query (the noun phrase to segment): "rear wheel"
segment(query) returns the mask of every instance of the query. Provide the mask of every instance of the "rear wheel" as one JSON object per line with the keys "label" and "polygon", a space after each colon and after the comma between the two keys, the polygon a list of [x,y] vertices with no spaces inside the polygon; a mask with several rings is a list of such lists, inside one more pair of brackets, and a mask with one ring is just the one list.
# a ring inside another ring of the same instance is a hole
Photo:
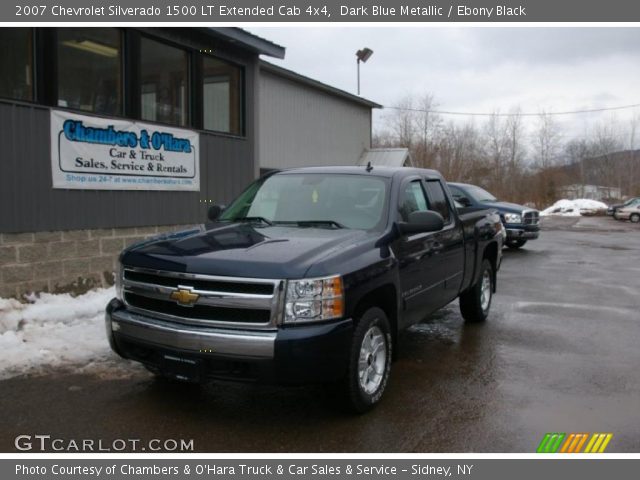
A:
{"label": "rear wheel", "polygon": [[358,413],[366,412],[375,406],[380,400],[386,387],[390,373],[392,353],[392,345],[389,321],[384,311],[376,307],[371,307],[361,315],[353,335],[350,354],[350,360],[347,375],[343,382],[343,392],[346,398],[346,404],[352,410]]}
{"label": "rear wheel", "polygon": [[512,249],[516,249],[520,248],[526,244],[527,240],[523,240],[517,239],[519,240],[507,240],[506,244],[507,246],[508,247]]}
{"label": "rear wheel", "polygon": [[636,223],[640,222],[640,214],[634,213],[632,214],[631,214],[629,218],[630,222],[635,223]]}
{"label": "rear wheel", "polygon": [[461,313],[466,322],[473,323],[485,321],[488,316],[491,304],[494,287],[494,277],[492,264],[489,260],[485,259],[482,264],[482,272],[477,282],[468,290],[460,295],[459,303]]}

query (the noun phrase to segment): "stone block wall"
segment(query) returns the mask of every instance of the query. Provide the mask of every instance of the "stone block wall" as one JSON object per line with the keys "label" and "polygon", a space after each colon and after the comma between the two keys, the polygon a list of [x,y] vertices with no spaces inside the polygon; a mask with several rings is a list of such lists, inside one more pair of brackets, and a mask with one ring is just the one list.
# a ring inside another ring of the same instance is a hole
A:
{"label": "stone block wall", "polygon": [[162,232],[189,229],[194,225],[176,225],[172,226],[119,228],[26,233],[0,233],[0,298],[12,298],[24,299],[25,295],[35,292],[64,293],[81,294],[93,288],[111,286],[114,282],[114,273],[119,254],[127,246]]}

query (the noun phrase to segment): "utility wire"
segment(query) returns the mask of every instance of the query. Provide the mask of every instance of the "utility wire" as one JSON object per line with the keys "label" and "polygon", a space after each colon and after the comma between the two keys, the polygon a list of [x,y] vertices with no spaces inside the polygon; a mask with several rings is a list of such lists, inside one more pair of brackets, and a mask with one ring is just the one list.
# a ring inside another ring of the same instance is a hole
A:
{"label": "utility wire", "polygon": [[498,116],[502,117],[517,116],[525,117],[526,116],[540,116],[545,115],[552,116],[593,113],[618,110],[628,109],[640,107],[640,103],[629,105],[592,109],[568,111],[556,112],[539,112],[535,113],[529,112],[517,112],[505,113],[495,112],[491,113],[481,112],[460,112],[437,110],[422,109],[406,107],[387,106],[383,109],[387,109],[403,111],[410,111],[424,113],[429,113],[445,115],[472,116]]}

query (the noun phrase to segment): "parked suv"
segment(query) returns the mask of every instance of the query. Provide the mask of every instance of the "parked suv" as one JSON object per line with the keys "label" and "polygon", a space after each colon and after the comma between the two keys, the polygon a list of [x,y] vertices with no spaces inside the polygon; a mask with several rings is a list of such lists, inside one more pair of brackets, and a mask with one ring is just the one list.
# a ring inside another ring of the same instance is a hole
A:
{"label": "parked suv", "polygon": [[459,183],[449,183],[449,188],[455,200],[464,206],[466,210],[493,208],[497,210],[506,230],[506,239],[505,243],[509,248],[516,249],[522,247],[529,240],[538,239],[540,230],[539,221],[539,214],[537,210],[525,207],[517,204],[499,201],[496,197],[480,187],[474,185]]}

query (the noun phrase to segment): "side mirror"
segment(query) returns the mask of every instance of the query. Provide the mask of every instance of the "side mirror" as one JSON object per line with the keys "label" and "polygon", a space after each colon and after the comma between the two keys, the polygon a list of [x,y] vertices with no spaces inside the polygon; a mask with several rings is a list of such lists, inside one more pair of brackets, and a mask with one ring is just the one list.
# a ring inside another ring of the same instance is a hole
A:
{"label": "side mirror", "polygon": [[408,222],[402,222],[398,223],[398,228],[402,234],[408,234],[432,232],[438,231],[444,229],[444,219],[439,213],[432,211],[417,211],[409,214]]}
{"label": "side mirror", "polygon": [[225,207],[222,205],[212,205],[208,210],[207,215],[208,219],[213,222],[217,221],[217,220],[224,210]]}

